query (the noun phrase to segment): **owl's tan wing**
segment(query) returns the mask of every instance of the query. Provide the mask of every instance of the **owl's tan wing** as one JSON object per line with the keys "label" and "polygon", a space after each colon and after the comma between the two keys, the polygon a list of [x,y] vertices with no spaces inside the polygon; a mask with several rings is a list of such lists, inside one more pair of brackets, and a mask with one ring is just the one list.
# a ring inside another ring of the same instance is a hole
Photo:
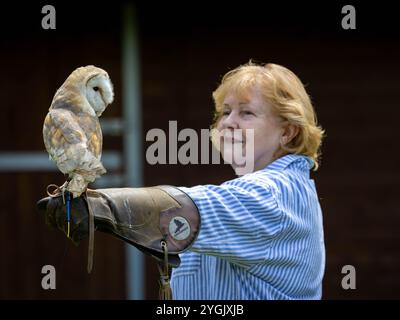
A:
{"label": "owl's tan wing", "polygon": [[87,139],[87,143],[88,149],[96,158],[100,159],[102,151],[102,134],[100,124],[98,118],[87,114],[81,114],[78,120],[80,126],[84,132]]}
{"label": "owl's tan wing", "polygon": [[87,149],[87,139],[81,127],[73,114],[67,110],[61,109],[51,109],[45,119],[43,129],[43,136],[46,149],[51,157],[56,163],[60,170],[64,173],[69,173],[79,167],[85,149]]}
{"label": "owl's tan wing", "polygon": [[[90,119],[85,119],[88,121],[84,121],[70,111],[63,109],[52,109],[46,117],[43,129],[43,135],[46,149],[51,157],[56,163],[61,172],[70,174],[74,173],[78,173],[85,177],[88,181],[93,181],[95,177],[104,174],[106,171],[100,161],[100,158],[91,150],[87,135],[92,140],[96,126],[92,128]],[[101,139],[101,130],[99,134]],[[101,142],[99,147],[101,150]]]}

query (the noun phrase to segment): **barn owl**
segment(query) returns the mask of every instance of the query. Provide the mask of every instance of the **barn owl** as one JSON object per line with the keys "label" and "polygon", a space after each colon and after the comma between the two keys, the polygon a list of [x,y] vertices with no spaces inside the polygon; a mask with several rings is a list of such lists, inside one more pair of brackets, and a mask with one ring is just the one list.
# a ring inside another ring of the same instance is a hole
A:
{"label": "barn owl", "polygon": [[43,131],[44,144],[51,160],[55,162],[61,172],[68,175],[69,181],[64,188],[72,193],[73,197],[79,197],[86,189],[88,184],[106,172],[101,162],[102,144],[102,134],[100,124],[98,119],[106,108],[114,99],[113,86],[107,72],[94,66],[79,67],[72,72],[55,94],[44,122]]}

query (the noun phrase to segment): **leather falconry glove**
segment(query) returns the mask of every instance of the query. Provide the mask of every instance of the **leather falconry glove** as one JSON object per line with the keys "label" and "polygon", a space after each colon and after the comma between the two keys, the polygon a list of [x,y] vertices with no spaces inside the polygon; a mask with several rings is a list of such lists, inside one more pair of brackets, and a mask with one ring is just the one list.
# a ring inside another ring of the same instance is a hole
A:
{"label": "leather falconry glove", "polygon": [[[179,189],[171,186],[159,186],[143,188],[115,188],[88,190],[82,196],[72,199],[70,203],[70,237],[73,243],[77,245],[88,236],[90,228],[110,234],[134,246],[141,251],[157,259],[161,278],[161,296],[165,299],[172,299],[169,284],[169,267],[178,267],[180,263],[179,254],[188,249],[198,236],[200,225],[200,216],[197,208],[192,199]],[[37,203],[39,210],[44,214],[46,223],[51,227],[55,227],[67,234],[67,209],[64,201],[65,197],[61,194],[44,198]],[[89,221],[92,215],[93,222]]]}

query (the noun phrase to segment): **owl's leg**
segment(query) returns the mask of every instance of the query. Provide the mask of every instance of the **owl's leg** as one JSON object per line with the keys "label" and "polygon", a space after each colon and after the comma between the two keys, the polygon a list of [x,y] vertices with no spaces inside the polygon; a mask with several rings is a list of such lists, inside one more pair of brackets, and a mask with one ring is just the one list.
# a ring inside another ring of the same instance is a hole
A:
{"label": "owl's leg", "polygon": [[79,197],[86,189],[87,185],[87,182],[83,176],[79,174],[75,173],[73,175],[72,173],[72,178],[68,183],[66,190],[72,193],[73,194],[73,198]]}

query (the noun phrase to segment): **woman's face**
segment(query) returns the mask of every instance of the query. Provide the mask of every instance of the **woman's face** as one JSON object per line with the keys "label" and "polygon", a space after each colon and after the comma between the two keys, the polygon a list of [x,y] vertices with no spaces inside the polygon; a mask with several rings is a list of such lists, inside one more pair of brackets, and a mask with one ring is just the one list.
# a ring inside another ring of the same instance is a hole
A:
{"label": "woman's face", "polygon": [[[240,96],[232,92],[228,92],[223,102],[222,109],[222,115],[219,120],[216,127],[219,132],[220,140],[220,150],[225,161],[231,164],[236,171],[236,168],[244,165],[244,161],[238,161],[238,159],[245,159],[247,168],[250,168],[249,172],[260,170],[272,162],[283,154],[280,145],[281,140],[284,130],[280,118],[273,113],[272,108],[263,98],[260,93],[256,88],[251,88],[245,98]],[[252,137],[251,132],[254,132],[254,138]]]}

